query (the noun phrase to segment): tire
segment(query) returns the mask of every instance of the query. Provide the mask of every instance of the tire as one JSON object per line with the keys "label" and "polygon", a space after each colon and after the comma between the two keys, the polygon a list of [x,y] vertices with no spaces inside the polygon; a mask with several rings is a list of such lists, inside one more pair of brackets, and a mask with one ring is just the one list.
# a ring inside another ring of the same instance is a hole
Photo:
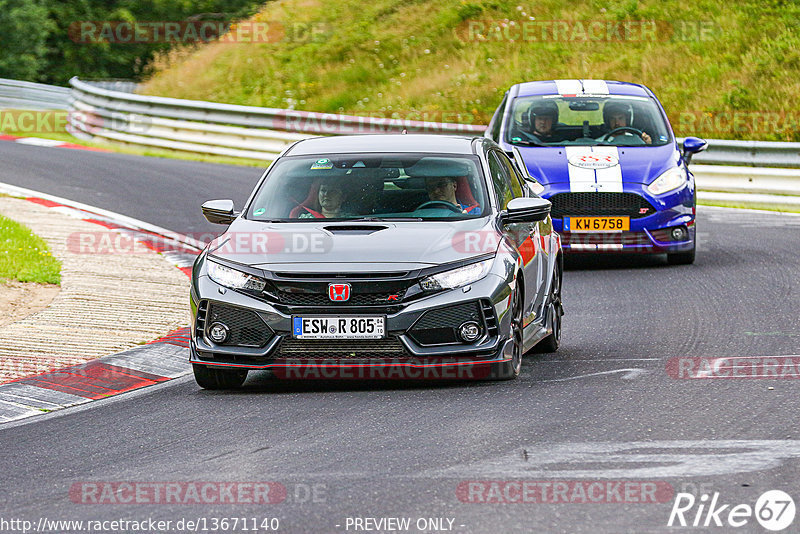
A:
{"label": "tire", "polygon": [[503,380],[512,380],[517,378],[521,371],[523,352],[523,330],[522,326],[523,320],[523,292],[520,285],[519,289],[515,292],[511,318],[511,334],[513,341],[512,357],[511,361],[504,365],[504,372],[496,379]]}
{"label": "tire", "polygon": [[669,265],[686,265],[693,264],[695,260],[696,254],[696,245],[694,242],[692,248],[690,251],[675,253],[671,253],[667,254],[667,260]]}
{"label": "tire", "polygon": [[198,385],[203,388],[212,390],[231,389],[239,388],[245,381],[247,377],[248,371],[241,369],[221,369],[211,368],[203,365],[193,364],[193,370],[195,379]]}
{"label": "tire", "polygon": [[553,332],[538,343],[535,347],[535,351],[539,353],[552,353],[557,351],[560,345],[563,309],[561,299],[561,294],[563,274],[563,268],[560,260],[555,269],[553,281],[548,299],[550,304],[549,308],[549,312],[552,316]]}

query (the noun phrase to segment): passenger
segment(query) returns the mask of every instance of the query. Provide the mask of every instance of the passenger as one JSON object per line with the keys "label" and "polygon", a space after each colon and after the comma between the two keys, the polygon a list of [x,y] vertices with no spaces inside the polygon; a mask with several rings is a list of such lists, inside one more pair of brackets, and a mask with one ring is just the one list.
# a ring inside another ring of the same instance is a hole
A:
{"label": "passenger", "polygon": [[[632,124],[633,114],[633,110],[630,104],[612,101],[605,104],[603,110],[604,128],[601,132],[601,135],[605,135],[614,130],[619,128],[628,127]],[[645,132],[641,132],[640,138],[647,144],[652,144],[652,139],[650,135]],[[633,131],[628,131],[628,135],[636,135]],[[619,133],[624,136],[625,131]]]}
{"label": "passenger", "polygon": [[313,195],[314,185],[310,192],[309,197],[305,202],[293,209],[290,215],[291,218],[337,218],[350,216],[342,209],[342,205],[345,199],[345,191],[341,184],[326,181],[322,181],[317,187],[317,194]]}

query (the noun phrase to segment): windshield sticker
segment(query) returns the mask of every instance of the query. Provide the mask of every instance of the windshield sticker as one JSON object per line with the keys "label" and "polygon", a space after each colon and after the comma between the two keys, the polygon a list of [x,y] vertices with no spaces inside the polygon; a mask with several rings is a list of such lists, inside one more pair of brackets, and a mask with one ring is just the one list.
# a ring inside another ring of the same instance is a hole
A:
{"label": "windshield sticker", "polygon": [[324,159],[319,159],[311,166],[311,170],[327,170],[333,168],[333,162],[326,158]]}
{"label": "windshield sticker", "polygon": [[266,210],[264,209],[266,208],[258,208],[253,212],[254,216],[259,216],[264,214]]}

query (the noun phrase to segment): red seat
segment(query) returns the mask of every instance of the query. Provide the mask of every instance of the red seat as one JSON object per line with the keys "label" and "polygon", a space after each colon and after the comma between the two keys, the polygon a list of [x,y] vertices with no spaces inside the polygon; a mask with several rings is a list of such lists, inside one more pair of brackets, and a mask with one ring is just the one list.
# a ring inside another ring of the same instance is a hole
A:
{"label": "red seat", "polygon": [[316,218],[324,218],[321,212],[321,207],[319,204],[319,192],[320,182],[319,180],[315,180],[310,187],[308,195],[299,205],[292,209],[289,215],[290,218],[299,218],[301,214],[308,213],[312,214]]}
{"label": "red seat", "polygon": [[459,203],[468,207],[468,210],[475,207],[479,206],[479,204],[475,199],[472,193],[467,176],[462,176],[457,178],[457,184],[456,197]]}

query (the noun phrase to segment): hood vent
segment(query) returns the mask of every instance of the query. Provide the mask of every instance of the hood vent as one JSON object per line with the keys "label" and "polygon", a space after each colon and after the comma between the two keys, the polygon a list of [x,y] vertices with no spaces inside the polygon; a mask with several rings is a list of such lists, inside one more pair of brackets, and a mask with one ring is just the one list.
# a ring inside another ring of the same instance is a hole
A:
{"label": "hood vent", "polygon": [[387,226],[377,225],[330,225],[323,227],[325,230],[335,235],[368,235],[388,228]]}

